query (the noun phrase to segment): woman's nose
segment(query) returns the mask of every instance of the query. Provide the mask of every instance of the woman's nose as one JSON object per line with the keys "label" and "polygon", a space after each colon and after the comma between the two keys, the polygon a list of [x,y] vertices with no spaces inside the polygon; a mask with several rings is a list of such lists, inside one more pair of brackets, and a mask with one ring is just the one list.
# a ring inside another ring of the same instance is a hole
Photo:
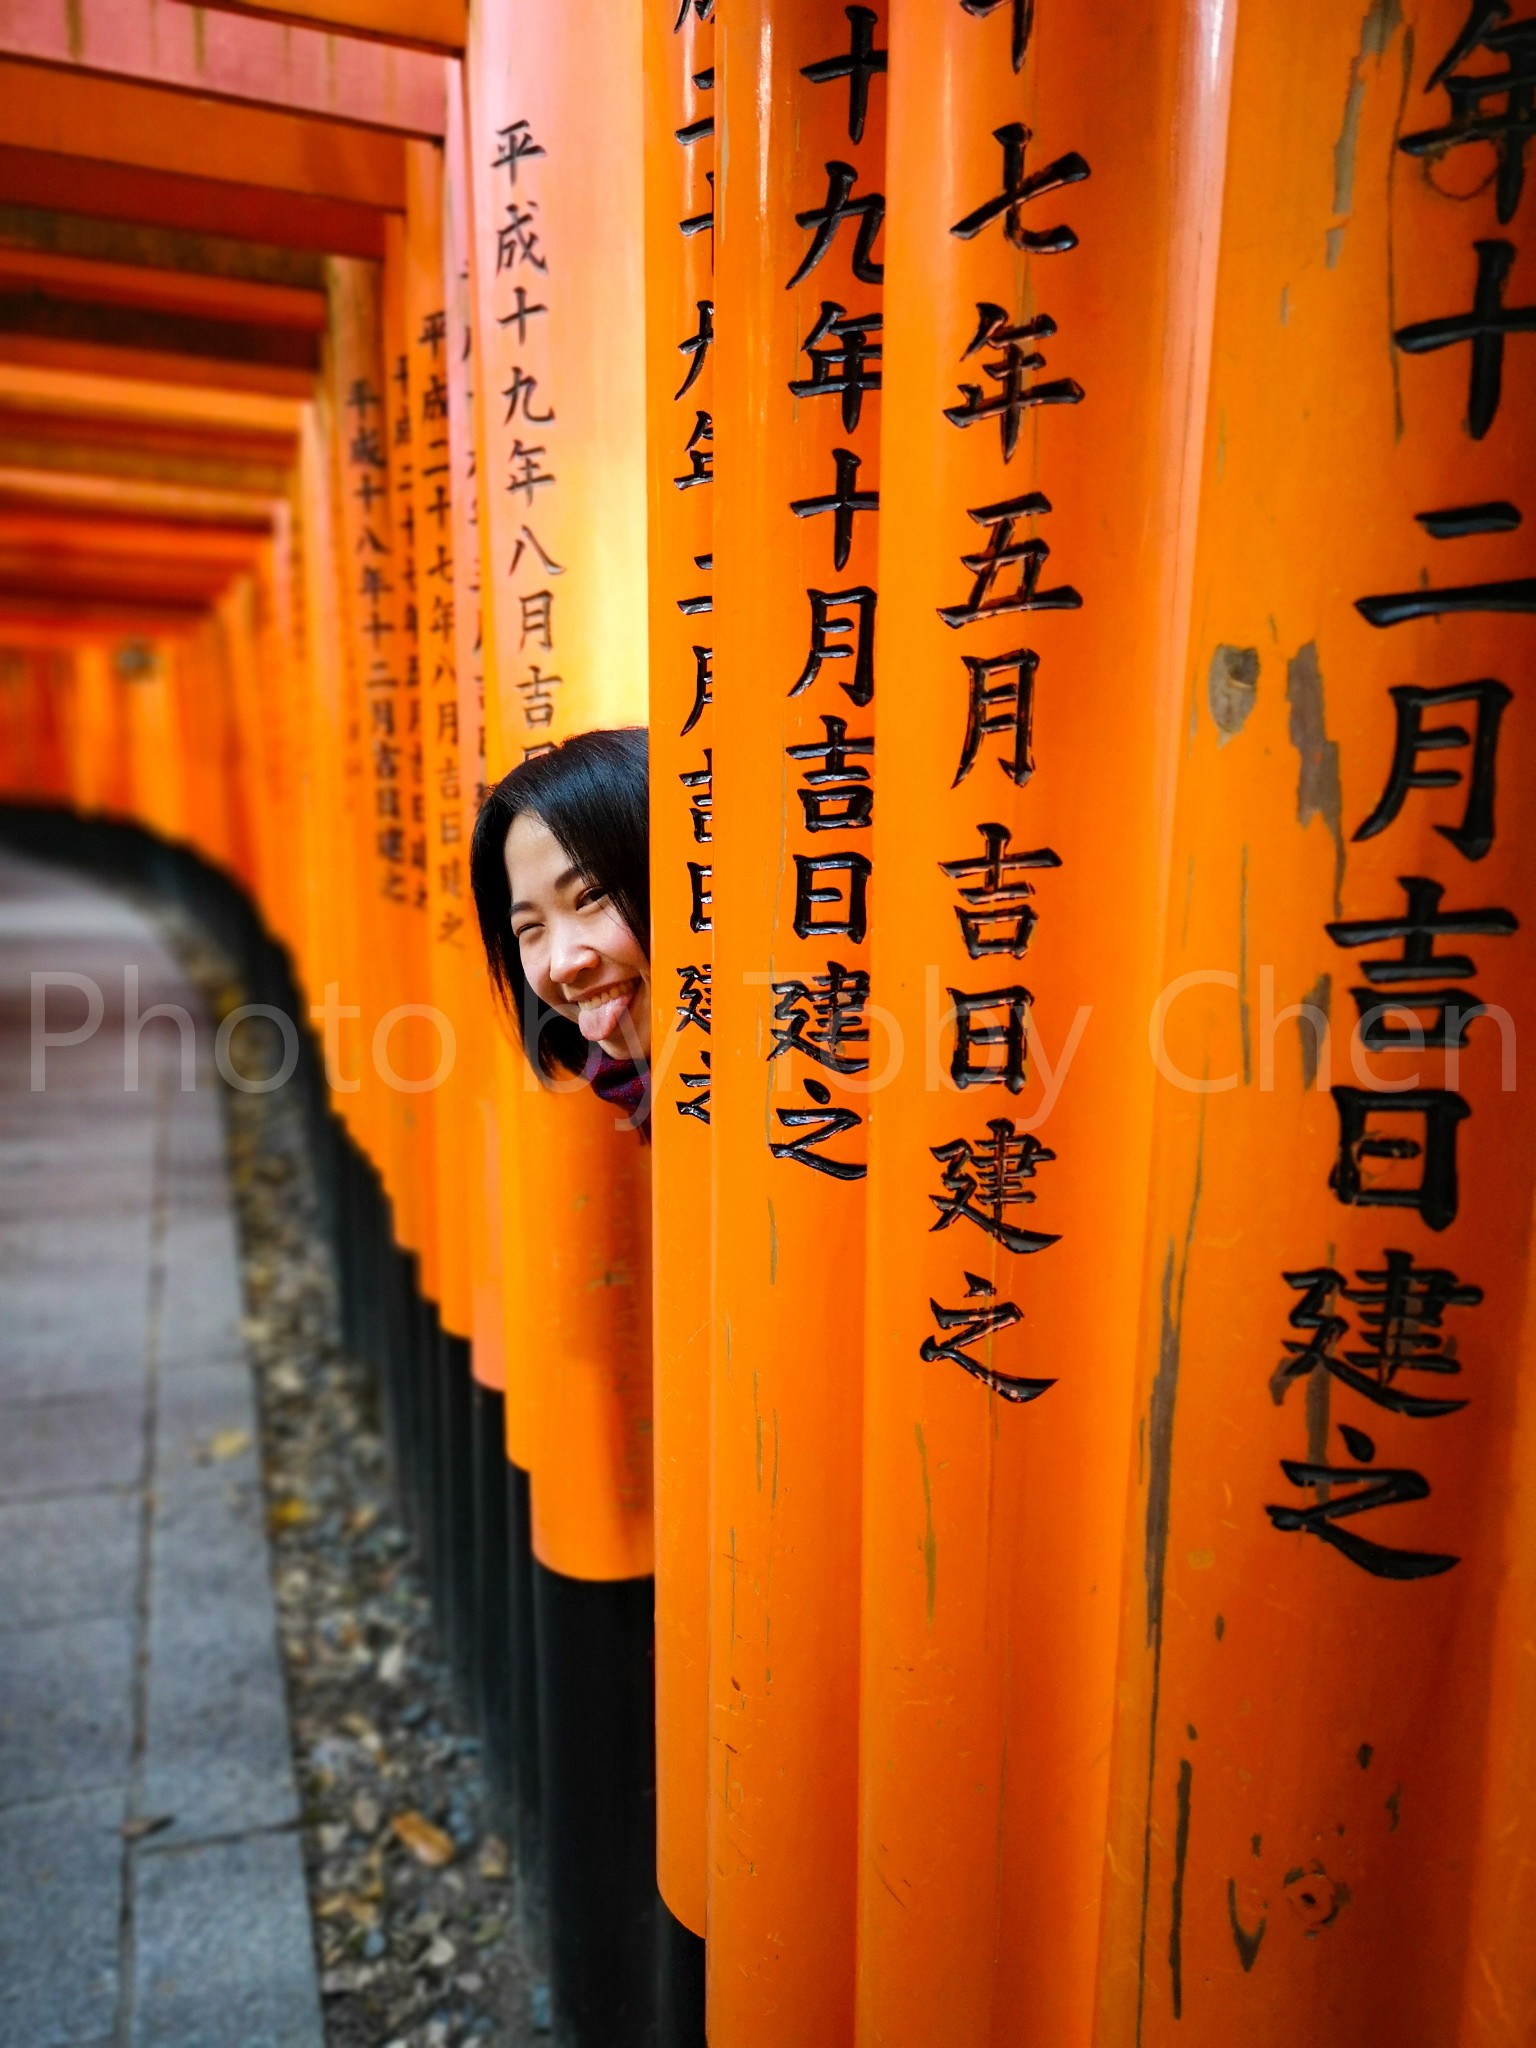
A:
{"label": "woman's nose", "polygon": [[551,935],[550,968],[552,979],[562,986],[569,987],[577,984],[590,973],[599,958],[597,951],[577,926],[561,919],[556,925]]}

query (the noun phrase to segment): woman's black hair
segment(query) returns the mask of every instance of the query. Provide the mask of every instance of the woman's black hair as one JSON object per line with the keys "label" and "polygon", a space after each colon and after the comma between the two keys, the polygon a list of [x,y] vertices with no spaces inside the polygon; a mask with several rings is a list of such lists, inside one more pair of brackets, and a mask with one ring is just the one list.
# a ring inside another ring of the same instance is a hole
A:
{"label": "woman's black hair", "polygon": [[511,892],[505,857],[507,836],[516,817],[531,811],[550,829],[577,868],[604,892],[650,956],[648,733],[642,726],[584,732],[517,766],[487,793],[477,815],[471,850],[471,881],[479,925],[494,987],[517,1023],[529,1061],[547,1077],[562,1069],[580,1076],[592,1050],[574,1022],[545,1006],[528,984],[511,926]]}

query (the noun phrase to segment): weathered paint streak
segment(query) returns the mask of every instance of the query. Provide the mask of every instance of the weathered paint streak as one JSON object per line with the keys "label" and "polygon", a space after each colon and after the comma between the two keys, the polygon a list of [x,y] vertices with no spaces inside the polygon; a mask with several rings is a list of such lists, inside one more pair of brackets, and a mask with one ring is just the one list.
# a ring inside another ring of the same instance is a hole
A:
{"label": "weathered paint streak", "polygon": [[1243,1971],[1248,1974],[1256,1960],[1267,1929],[1267,1914],[1262,1914],[1257,1926],[1252,1932],[1243,1927],[1238,1912],[1235,1880],[1228,1878],[1227,1895],[1229,1919],[1234,1942]]}
{"label": "weathered paint streak", "polygon": [[1211,658],[1207,678],[1207,695],[1210,711],[1218,731],[1218,746],[1223,746],[1243,729],[1254,706],[1260,669],[1259,651],[1253,647],[1241,648],[1223,642],[1217,646]]}
{"label": "weathered paint streak", "polygon": [[[1297,1019],[1299,1036],[1303,1091],[1310,1092],[1315,1083],[1323,1047],[1326,1043],[1331,1011],[1331,974],[1323,970],[1302,998],[1303,1014]],[[1307,1011],[1316,1012],[1319,1021],[1314,1022]]]}
{"label": "weathered paint streak", "polygon": [[1176,1284],[1174,1244],[1168,1243],[1163,1274],[1159,1360],[1149,1400],[1149,1475],[1145,1517],[1144,1572],[1147,1602],[1147,1641],[1153,1660],[1148,1736],[1148,1772],[1143,1834],[1137,1992],[1136,2045],[1141,2048],[1145,2013],[1146,1949],[1150,1904],[1165,1577],[1171,1505],[1173,1431],[1179,1371],[1184,1300],[1195,1228],[1202,1194],[1207,1095],[1202,1095],[1196,1146],[1194,1178]]}
{"label": "weathered paint streak", "polygon": [[1181,1758],[1176,1793],[1176,1826],[1169,1951],[1172,2011],[1175,2019],[1182,2017],[1183,1993],[1182,1952],[1182,1922],[1184,1889],[1190,1830],[1192,1787],[1192,1764],[1188,1758]]}
{"label": "weathered paint streak", "polygon": [[1239,901],[1238,994],[1243,1086],[1252,1086],[1252,1042],[1251,1013],[1248,983],[1249,921],[1249,849],[1246,842],[1241,849]]}
{"label": "weathered paint streak", "polygon": [[932,1495],[925,1440],[922,1424],[913,1425],[920,1459],[925,1515],[925,1528],[923,1548],[926,1582],[926,1621],[931,1631],[935,1611],[937,1576],[937,1541],[932,1512]]}
{"label": "weathered paint streak", "polygon": [[1335,842],[1335,867],[1333,897],[1335,917],[1342,915],[1342,884],[1345,861],[1345,845],[1342,827],[1342,797],[1338,743],[1327,735],[1323,684],[1315,641],[1308,641],[1287,664],[1288,731],[1298,755],[1297,819],[1304,829],[1314,817],[1321,817]]}
{"label": "weathered paint streak", "polygon": [[1347,217],[1352,211],[1360,119],[1365,86],[1364,65],[1369,58],[1379,63],[1402,20],[1399,0],[1370,0],[1362,21],[1359,44],[1351,64],[1340,131],[1334,146],[1334,181],[1333,210],[1337,216]]}

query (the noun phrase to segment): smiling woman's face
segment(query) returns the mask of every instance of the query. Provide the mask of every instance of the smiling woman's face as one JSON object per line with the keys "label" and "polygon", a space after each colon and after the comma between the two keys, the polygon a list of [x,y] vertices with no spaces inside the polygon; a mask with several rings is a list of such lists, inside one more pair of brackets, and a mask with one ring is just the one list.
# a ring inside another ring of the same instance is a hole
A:
{"label": "smiling woman's face", "polygon": [[639,1059],[648,1056],[650,1033],[649,966],[643,947],[608,896],[574,865],[567,851],[538,815],[524,811],[514,821],[506,838],[505,859],[511,892],[511,925],[527,980],[545,1005],[576,1022],[583,1037],[614,1059]]}

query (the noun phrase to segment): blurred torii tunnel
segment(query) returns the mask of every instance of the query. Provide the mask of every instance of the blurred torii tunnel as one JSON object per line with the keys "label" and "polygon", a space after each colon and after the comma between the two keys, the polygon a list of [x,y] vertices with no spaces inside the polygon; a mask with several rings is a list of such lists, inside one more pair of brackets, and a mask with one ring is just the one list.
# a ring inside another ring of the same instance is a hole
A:
{"label": "blurred torii tunnel", "polygon": [[[323,0],[274,12],[159,0],[14,0],[0,19],[0,817],[8,846],[163,899],[208,928],[288,1036],[349,1350],[374,1374],[398,1500],[513,1858],[523,1943],[556,2039],[586,2048],[1158,2048],[1311,2042],[1481,2048],[1536,2041],[1530,1246],[1536,1147],[1517,1068],[1531,929],[1520,822],[1532,764],[1534,334],[1531,0],[1121,0],[469,0]],[[496,1005],[472,899],[470,849],[487,790],[588,731],[649,729],[648,1138],[590,1088],[537,1074]]]}

